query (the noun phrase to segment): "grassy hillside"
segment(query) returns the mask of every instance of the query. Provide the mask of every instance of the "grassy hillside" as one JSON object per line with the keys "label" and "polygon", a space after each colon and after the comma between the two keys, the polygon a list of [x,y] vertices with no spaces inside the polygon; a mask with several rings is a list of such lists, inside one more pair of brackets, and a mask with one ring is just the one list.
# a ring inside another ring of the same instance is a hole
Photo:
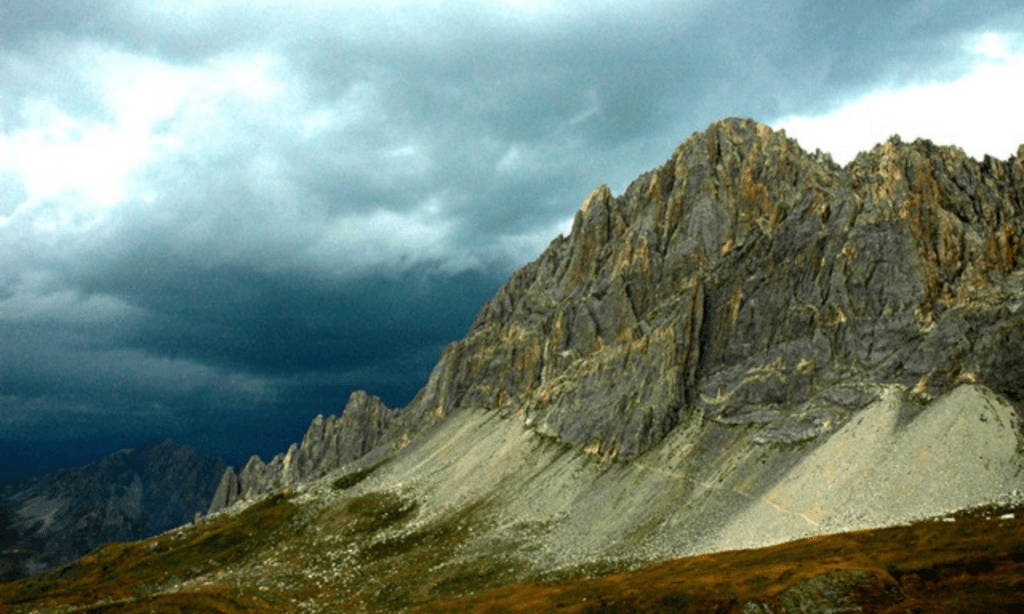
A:
{"label": "grassy hillside", "polygon": [[[1024,507],[988,507],[907,526],[805,539],[768,548],[724,552],[662,562],[635,569],[623,562],[565,568],[538,578],[496,550],[491,557],[460,559],[458,552],[488,515],[483,501],[408,531],[418,513],[415,503],[388,491],[349,495],[340,487],[336,498],[318,505],[302,504],[300,495],[278,494],[240,512],[132,544],[108,544],[76,562],[48,573],[0,586],[0,612],[193,613],[356,611],[379,612],[757,612],[766,603],[772,613],[805,606],[823,598],[872,612],[1011,612],[1024,605]],[[343,475],[336,485],[348,486]]]}

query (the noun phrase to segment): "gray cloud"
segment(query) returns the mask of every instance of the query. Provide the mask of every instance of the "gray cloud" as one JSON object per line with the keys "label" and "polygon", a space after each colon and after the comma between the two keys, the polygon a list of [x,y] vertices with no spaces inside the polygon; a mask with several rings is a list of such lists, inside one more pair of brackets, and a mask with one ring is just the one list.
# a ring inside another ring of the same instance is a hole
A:
{"label": "gray cloud", "polygon": [[[96,173],[126,165],[121,192],[101,203],[96,186],[62,190],[49,185],[75,177],[76,167],[55,167],[43,178],[27,172],[24,160],[0,157],[0,317],[8,332],[0,356],[3,440],[12,446],[49,445],[79,433],[82,450],[111,443],[111,432],[126,440],[175,434],[237,458],[286,447],[317,412],[335,412],[353,388],[366,388],[395,405],[405,404],[422,384],[442,345],[463,335],[476,312],[516,267],[533,258],[568,222],[585,195],[600,182],[620,191],[634,176],[662,162],[683,138],[721,116],[744,115],[768,121],[794,113],[821,113],[878,86],[955,78],[971,68],[962,51],[965,37],[983,30],[1024,31],[1018,3],[757,1],[608,3],[528,14],[497,4],[450,2],[441,6],[313,3],[71,2],[43,4],[16,0],[0,6],[0,137],[9,147],[88,146],[92,139],[116,144]],[[109,135],[134,134],[132,121],[143,122],[138,152]],[[239,434],[238,421],[267,427],[257,439]]]}

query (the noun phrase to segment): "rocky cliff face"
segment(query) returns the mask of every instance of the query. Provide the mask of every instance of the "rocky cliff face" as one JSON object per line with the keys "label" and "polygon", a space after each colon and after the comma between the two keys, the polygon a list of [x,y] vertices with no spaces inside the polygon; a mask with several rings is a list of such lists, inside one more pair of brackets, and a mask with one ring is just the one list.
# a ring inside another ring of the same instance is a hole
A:
{"label": "rocky cliff face", "polygon": [[850,409],[866,405],[871,396],[833,387],[846,380],[900,383],[927,397],[939,395],[958,381],[984,382],[1014,400],[1024,400],[1020,351],[1024,337],[1019,274],[1024,220],[1024,152],[1007,162],[968,159],[961,150],[893,139],[840,168],[824,156],[807,154],[793,140],[752,121],[726,120],[688,139],[662,167],[639,178],[618,198],[601,186],[586,199],[568,238],[558,238],[535,262],[521,269],[481,311],[467,337],[447,351],[420,402],[437,416],[461,407],[495,408],[522,416],[541,430],[577,447],[621,458],[633,458],[661,439],[690,410],[724,421],[764,423],[763,440],[807,438],[839,426]]}
{"label": "rocky cliff face", "polygon": [[364,456],[376,447],[393,440],[398,429],[394,428],[396,414],[379,399],[358,390],[352,394],[341,416],[316,417],[299,445],[293,444],[286,453],[275,456],[269,463],[265,463],[257,456],[253,456],[237,475],[231,467],[224,473],[209,508],[210,514],[230,506],[238,501],[250,499],[292,484],[321,477],[330,471]]}
{"label": "rocky cliff face", "polygon": [[225,465],[218,460],[198,453],[192,448],[167,440],[148,444],[135,450],[122,450],[89,465],[48,474],[31,479],[4,492],[0,504],[0,531],[3,535],[3,558],[8,578],[49,568],[76,558],[105,542],[141,539],[192,521],[196,512],[207,509]]}
{"label": "rocky cliff face", "polygon": [[795,141],[752,120],[720,120],[684,142],[664,165],[640,177],[619,197],[602,185],[586,198],[568,237],[559,237],[533,262],[520,269],[480,312],[466,337],[445,349],[425,388],[407,408],[395,413],[361,392],[353,396],[340,419],[316,420],[302,444],[265,465],[256,458],[237,475],[226,474],[214,508],[298,480],[319,475],[376,447],[401,448],[418,432],[456,412],[476,408],[516,417],[539,433],[602,457],[627,460],[643,454],[695,413],[720,424],[756,428],[755,443],[784,445],[813,440],[838,429],[862,408],[879,399],[877,384],[899,385],[924,402],[962,383],[981,383],[1020,406],[1024,401],[1024,282],[1024,146],[1009,161],[969,159],[960,149],[893,138],[840,168],[825,154],[804,152]]}

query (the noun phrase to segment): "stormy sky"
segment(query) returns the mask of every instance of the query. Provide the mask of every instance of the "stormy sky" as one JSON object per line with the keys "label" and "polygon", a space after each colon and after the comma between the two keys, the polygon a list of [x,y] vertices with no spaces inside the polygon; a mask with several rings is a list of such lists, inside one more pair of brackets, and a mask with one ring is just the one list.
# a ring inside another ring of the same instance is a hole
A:
{"label": "stormy sky", "polygon": [[665,161],[678,143],[718,118],[744,115],[786,130],[806,148],[830,151],[841,164],[894,133],[962,146],[970,155],[1008,158],[1024,140],[1024,12],[1020,2],[711,0],[554,2],[519,0],[419,2],[388,1],[6,0],[0,4],[0,479],[91,461],[121,448],[168,436],[239,465],[255,452],[266,458],[298,440],[315,414],[339,413],[351,390],[363,389],[400,408],[422,387],[443,346],[463,336],[477,311],[512,273],[565,231],[586,193],[604,182],[617,194],[636,176]]}

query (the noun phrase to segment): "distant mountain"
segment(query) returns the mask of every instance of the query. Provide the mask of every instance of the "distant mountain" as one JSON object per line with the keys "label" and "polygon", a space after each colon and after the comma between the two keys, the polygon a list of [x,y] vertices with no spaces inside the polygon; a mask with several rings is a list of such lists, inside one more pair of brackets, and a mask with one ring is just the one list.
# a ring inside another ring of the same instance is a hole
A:
{"label": "distant mountain", "polygon": [[[743,588],[723,604],[719,591],[745,556],[683,561],[672,567],[713,569],[655,594],[572,591],[574,602],[539,587],[518,611],[629,612],[643,601],[654,611],[792,612],[807,611],[936,611],[934,590],[968,586],[948,574],[990,578],[970,590],[1004,595],[998,606],[1024,601],[1015,578],[1024,545],[1005,542],[1019,531],[1024,484],[1024,145],[1010,160],[973,160],[957,148],[892,138],[843,167],[755,121],[728,118],[685,140],[664,165],[638,178],[618,197],[602,185],[586,198],[568,237],[557,237],[536,261],[521,268],[480,312],[465,338],[446,347],[422,392],[404,409],[392,410],[374,397],[356,391],[340,417],[316,417],[303,440],[267,462],[255,457],[240,471],[225,471],[205,522],[137,547],[111,546],[32,583],[0,590],[25,613],[50,600],[83,608],[115,598],[160,612],[202,607],[222,611],[438,611],[458,601],[469,611],[492,611],[459,600],[480,591],[537,582],[624,572],[678,557],[771,545],[806,537],[913,523],[997,501],[967,533],[936,523],[890,534],[869,557],[860,548],[874,537],[829,540],[821,550],[810,548],[806,566],[771,565],[769,550],[743,576]],[[907,552],[892,553],[892,544],[912,535],[925,536]],[[80,598],[93,586],[104,598]]]}
{"label": "distant mountain", "polygon": [[206,511],[225,466],[221,461],[169,440],[149,443],[137,449],[120,450],[89,465],[36,476],[0,492],[0,578],[7,579],[53,567],[75,559],[105,542],[138,540],[192,521],[196,511]]}

